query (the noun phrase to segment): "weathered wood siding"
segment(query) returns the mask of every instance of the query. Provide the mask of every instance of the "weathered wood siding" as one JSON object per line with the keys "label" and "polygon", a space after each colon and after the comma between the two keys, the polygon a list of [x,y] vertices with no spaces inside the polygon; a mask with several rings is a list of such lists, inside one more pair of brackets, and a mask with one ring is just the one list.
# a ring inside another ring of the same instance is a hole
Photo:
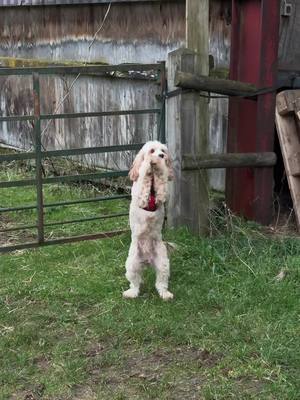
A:
{"label": "weathered wood siding", "polygon": [[[174,49],[185,46],[185,1],[175,1],[112,4],[106,20],[93,45],[89,48],[95,32],[100,28],[109,4],[90,5],[1,8],[0,19],[1,32],[0,39],[0,56],[42,59],[53,61],[69,60],[84,61],[103,61],[111,64],[134,62],[149,63],[167,59],[167,54]],[[45,148],[64,148],[123,143],[149,139],[157,132],[157,119],[152,115],[148,116],[110,117],[69,120],[52,122],[44,137]],[[68,99],[58,112],[95,111],[154,107],[156,93],[160,90],[157,85],[141,81],[111,80],[82,76],[75,84]],[[213,56],[217,67],[229,67],[229,33],[230,1],[212,0],[210,4],[210,52]],[[32,111],[31,82],[26,78],[1,78],[0,94],[2,115],[25,114]],[[211,100],[209,107],[210,117],[210,152],[220,152],[224,151],[227,123],[227,100]],[[42,107],[47,112],[52,113],[75,77],[58,77],[44,80],[42,85],[43,101]],[[32,128],[30,123],[1,123],[0,140],[20,148],[28,148],[32,141]],[[224,173],[220,171],[211,171],[211,182],[214,188],[222,189],[224,184]],[[127,162],[128,156],[115,157],[107,166],[123,168]],[[103,156],[99,157],[93,156],[93,162],[103,164]]]}
{"label": "weathered wood siding", "polygon": [[146,63],[166,59],[166,54],[175,48],[181,47],[184,42],[185,34],[185,27],[184,23],[185,7],[184,1],[175,2],[169,1],[162,2],[149,2],[112,4],[104,24],[93,45],[89,48],[90,43],[103,21],[109,4],[88,5],[37,7],[22,7],[2,8],[0,15],[1,34],[0,39],[1,56],[39,58],[53,60],[70,60],[87,61],[102,60],[111,64],[131,62],[137,62]]}
{"label": "weathered wood siding", "polygon": [[[210,35],[209,39],[210,53],[214,59],[214,64],[215,68],[220,68],[225,70],[229,68],[230,56],[230,32],[231,0],[222,1],[214,0],[210,2]],[[211,99],[209,106],[210,119],[209,138],[209,149],[210,153],[222,153],[226,151],[227,124],[228,122],[228,99]],[[225,180],[225,170],[215,169],[209,171],[210,185],[217,190],[224,190]]]}
{"label": "weathered wood siding", "polygon": [[[281,16],[280,30],[279,53],[279,69],[285,70],[289,70],[300,71],[300,39],[299,41],[300,33],[300,0],[289,0],[287,3],[291,4],[291,16]],[[284,1],[282,0],[281,3],[281,11],[283,15]]]}
{"label": "weathered wood siding", "polygon": [[[94,35],[100,27],[108,9],[108,4],[47,7],[18,7],[1,9],[0,18],[1,33],[0,38],[0,56],[42,59],[51,61],[72,60],[87,62],[100,61],[111,64],[128,63],[151,63],[166,59],[169,52],[184,45],[185,35],[185,2],[163,1],[165,2],[147,2],[112,4],[103,26],[92,45]],[[121,144],[144,141],[156,136],[157,128],[157,115],[149,115],[91,118],[80,118],[53,122],[45,133],[43,143],[47,149]],[[141,80],[109,79],[81,76],[75,84],[59,112],[100,111],[153,108],[157,106],[155,95],[161,92],[158,84]],[[12,78],[1,78],[0,98],[2,115],[25,114],[32,111],[31,82],[26,78]],[[42,108],[44,112],[52,113],[67,91],[76,76],[42,79]],[[0,140],[20,148],[27,149],[32,143],[32,131],[30,123],[1,123]],[[89,158],[94,162],[112,168],[123,168],[129,165],[128,154],[116,154],[107,156],[94,156]]]}
{"label": "weathered wood siding", "polygon": [[[283,8],[285,2],[281,0],[281,12],[279,42],[278,57],[278,69],[288,71],[300,73],[300,42],[299,38],[300,32],[300,0],[288,0],[292,7],[292,12],[290,16],[284,16]],[[230,58],[230,35],[231,13],[231,0],[211,0],[210,5],[210,52],[213,56],[216,67],[228,69]],[[227,124],[228,120],[228,100],[211,100],[210,107],[210,151],[214,153],[226,151]],[[211,185],[216,189],[223,189],[225,184],[225,170],[211,170],[210,175]]]}
{"label": "weathered wood siding", "polygon": [[[180,1],[146,2],[112,4],[106,20],[93,45],[89,47],[96,31],[100,28],[109,4],[89,5],[2,8],[0,15],[1,34],[0,39],[0,56],[42,59],[53,61],[69,60],[84,61],[103,61],[111,64],[135,62],[150,63],[167,59],[167,54],[175,49],[185,46],[185,0]],[[154,115],[146,116],[91,118],[52,122],[45,135],[43,143],[46,148],[64,148],[112,144],[143,141],[156,135],[157,127],[157,119]],[[58,112],[95,111],[154,107],[155,95],[160,90],[156,84],[142,81],[108,80],[83,76],[75,84],[68,99]],[[229,57],[229,40],[228,9],[230,1],[212,0],[210,4],[210,52],[214,57],[216,66],[228,67]],[[2,78],[0,93],[2,115],[25,114],[32,111],[31,82],[26,78]],[[210,152],[222,152],[224,148],[227,118],[227,100],[212,100],[209,106],[210,116]],[[43,101],[42,106],[46,113],[53,111],[68,89],[74,77],[59,77],[44,80],[42,85]],[[0,141],[25,149],[32,144],[32,128],[30,123],[1,123]],[[128,165],[128,154],[120,156],[106,157],[105,166],[122,168]],[[223,189],[224,173],[219,171],[211,171],[211,182],[214,188]],[[103,156],[92,156],[90,161],[103,165]]]}
{"label": "weathered wood siding", "polygon": [[[139,143],[144,140],[156,137],[158,126],[158,115],[154,114],[95,117],[54,120],[41,122],[41,130],[45,130],[42,137],[43,148],[48,150],[134,143]],[[108,111],[134,109],[157,108],[157,102],[155,95],[159,93],[159,86],[153,82],[145,81],[81,76],[76,82],[58,113],[66,113]],[[11,77],[5,80],[0,96],[1,103],[6,114],[33,114],[32,81],[27,77]],[[41,113],[46,114],[52,113],[57,103],[56,99],[63,99],[75,77],[41,76]],[[32,122],[3,122],[1,131],[2,141],[21,149],[28,149],[33,146]],[[124,169],[130,164],[132,157],[127,153],[113,153],[105,155],[85,155],[82,160],[89,164],[99,165],[103,167]],[[13,99],[13,102],[6,102],[7,98]]]}
{"label": "weathered wood siding", "polygon": [[[185,0],[171,1],[160,1],[112,3],[108,16],[93,45],[89,48],[95,32],[100,28],[109,4],[69,5],[34,7],[9,7],[1,8],[0,19],[0,56],[32,58],[54,61],[66,60],[89,61],[101,61],[109,63],[135,62],[148,63],[167,59],[167,53],[185,45]],[[130,117],[82,119],[53,123],[46,135],[45,144],[49,148],[60,146],[59,142],[66,147],[88,145],[111,144],[115,141],[122,142],[148,139],[157,130],[156,118],[140,116]],[[150,106],[158,87],[150,83],[126,81],[107,82],[99,78],[81,77],[75,86],[65,108],[73,111],[104,110]],[[210,54],[214,56],[215,67],[229,68],[231,0],[210,0]],[[292,17],[281,17],[279,56],[279,68],[284,69],[299,69],[300,43],[298,39],[299,27],[300,0],[289,0],[292,4]],[[5,79],[1,78],[0,83],[1,115],[13,113],[26,114],[32,107],[28,80]],[[212,100],[209,105],[210,118],[209,147],[211,153],[223,152],[226,146],[227,126],[227,100]],[[0,124],[0,141],[12,144],[27,149],[31,141],[30,124]],[[56,105],[66,91],[72,79],[57,78],[54,83],[45,84],[44,91],[47,95],[42,102],[49,112],[54,110]],[[215,170],[210,172],[212,186],[221,191],[224,187],[224,171]],[[122,165],[124,161],[120,160],[116,163]]]}

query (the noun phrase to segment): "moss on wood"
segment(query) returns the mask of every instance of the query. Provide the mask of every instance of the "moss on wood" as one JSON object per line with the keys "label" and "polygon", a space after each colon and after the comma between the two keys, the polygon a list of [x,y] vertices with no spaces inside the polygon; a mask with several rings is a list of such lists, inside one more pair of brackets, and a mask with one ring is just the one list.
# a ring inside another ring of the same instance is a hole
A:
{"label": "moss on wood", "polygon": [[0,66],[3,67],[13,68],[24,67],[33,67],[68,66],[75,66],[98,65],[107,65],[109,64],[102,59],[95,61],[91,62],[87,62],[71,60],[64,60],[56,61],[44,59],[36,59],[8,57],[0,57]]}

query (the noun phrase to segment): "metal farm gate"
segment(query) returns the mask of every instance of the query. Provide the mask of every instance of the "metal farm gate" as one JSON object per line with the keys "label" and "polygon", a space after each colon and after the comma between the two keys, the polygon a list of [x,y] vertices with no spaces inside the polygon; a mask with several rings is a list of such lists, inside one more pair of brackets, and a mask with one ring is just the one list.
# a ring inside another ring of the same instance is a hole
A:
{"label": "metal farm gate", "polygon": [[[49,222],[45,221],[46,210],[64,206],[117,199],[127,199],[131,196],[127,194],[121,194],[80,199],[58,202],[44,202],[43,185],[84,181],[90,181],[128,175],[128,170],[113,170],[79,174],[47,177],[43,176],[43,162],[46,158],[76,156],[88,154],[121,152],[139,150],[144,143],[131,143],[120,145],[53,150],[45,150],[42,145],[41,128],[41,121],[47,120],[94,117],[147,114],[157,114],[157,138],[165,143],[165,106],[164,102],[165,82],[165,62],[153,64],[125,64],[104,66],[64,67],[59,66],[35,68],[0,68],[0,77],[7,76],[27,75],[32,76],[33,100],[34,115],[4,115],[1,109],[0,122],[21,121],[31,121],[33,126],[34,146],[34,151],[26,152],[19,152],[12,154],[0,154],[0,169],[2,163],[14,161],[29,160],[34,163],[35,175],[33,179],[25,179],[0,181],[0,218],[12,212],[36,211],[36,220],[34,224],[18,225],[8,228],[4,225],[0,226],[0,236],[15,231],[25,231],[29,229],[34,229],[36,233],[36,240],[17,244],[1,245],[0,239],[0,253],[49,245],[116,236],[125,230],[115,230],[82,235],[63,237],[52,239],[46,237],[45,228],[67,224],[75,224],[108,218],[117,218],[127,214],[100,215],[96,217],[78,218],[65,221],[59,221]],[[160,88],[156,100],[157,108],[122,110],[108,110],[96,112],[65,113],[57,114],[41,114],[41,98],[48,94],[40,92],[40,75],[62,75],[92,74],[110,77],[113,72],[130,75],[140,72],[143,79],[155,79]],[[14,206],[14,200],[12,197],[10,206],[1,204],[1,192],[7,188],[30,187],[35,187],[36,195],[36,204],[26,204],[19,206]]]}

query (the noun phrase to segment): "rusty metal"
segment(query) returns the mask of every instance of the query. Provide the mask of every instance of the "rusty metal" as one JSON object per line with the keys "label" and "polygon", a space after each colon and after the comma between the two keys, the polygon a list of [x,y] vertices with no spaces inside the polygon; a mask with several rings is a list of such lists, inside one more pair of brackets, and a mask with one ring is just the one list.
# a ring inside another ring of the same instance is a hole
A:
{"label": "rusty metal", "polygon": [[228,153],[222,154],[222,153],[203,155],[198,155],[184,154],[182,157],[182,169],[185,170],[212,169],[219,168],[234,168],[251,167],[253,168],[272,167],[276,164],[277,160],[276,153],[272,152],[267,152],[263,153]]}

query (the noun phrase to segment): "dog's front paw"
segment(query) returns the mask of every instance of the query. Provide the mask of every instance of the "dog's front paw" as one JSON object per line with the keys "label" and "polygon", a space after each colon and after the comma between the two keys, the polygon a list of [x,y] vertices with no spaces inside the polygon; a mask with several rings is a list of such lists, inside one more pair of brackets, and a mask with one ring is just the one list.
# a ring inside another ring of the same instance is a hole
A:
{"label": "dog's front paw", "polygon": [[174,295],[170,292],[166,290],[167,291],[160,292],[159,294],[161,298],[165,301],[168,301],[173,299]]}
{"label": "dog's front paw", "polygon": [[133,288],[129,289],[123,292],[123,297],[126,298],[134,298],[138,297],[139,293],[140,292],[136,289],[131,289]]}

